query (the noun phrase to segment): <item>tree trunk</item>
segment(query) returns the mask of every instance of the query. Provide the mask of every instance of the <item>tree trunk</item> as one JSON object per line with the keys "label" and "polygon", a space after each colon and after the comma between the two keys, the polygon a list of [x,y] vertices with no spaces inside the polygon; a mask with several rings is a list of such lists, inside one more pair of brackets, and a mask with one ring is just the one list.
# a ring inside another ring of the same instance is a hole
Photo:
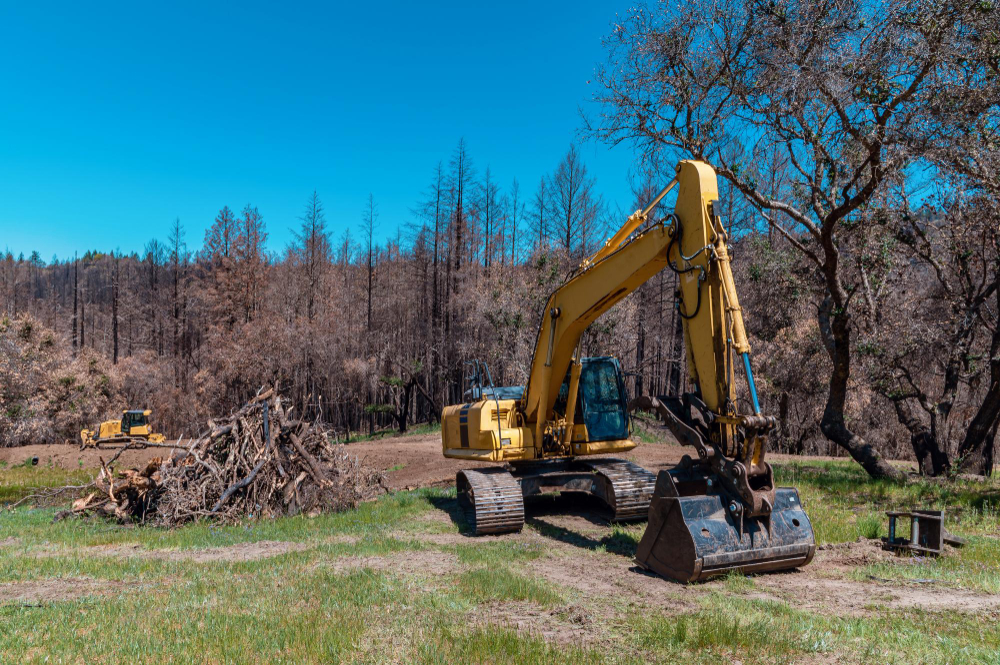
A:
{"label": "tree trunk", "polygon": [[[179,351],[179,319],[180,315],[179,306],[179,260],[175,258],[173,267],[173,306],[172,310],[173,318],[173,344],[172,348],[174,363],[174,387],[178,387],[180,383],[178,355]],[[175,257],[177,256],[178,251],[175,247]]]}
{"label": "tree trunk", "polygon": [[77,258],[74,259],[74,283],[73,287],[74,293],[73,308],[72,331],[72,340],[73,356],[76,357],[79,343],[78,336],[78,319],[79,273],[79,262]]}
{"label": "tree trunk", "polygon": [[80,349],[84,349],[86,345],[86,334],[85,330],[86,326],[86,298],[80,300]]}
{"label": "tree trunk", "polygon": [[112,319],[113,341],[113,364],[117,365],[119,357],[119,338],[118,311],[120,283],[119,282],[119,264],[117,258],[113,258],[112,289]]}
{"label": "tree trunk", "polygon": [[819,316],[820,329],[833,363],[833,369],[830,380],[828,398],[820,424],[821,431],[828,439],[848,452],[874,479],[904,480],[904,473],[890,464],[867,442],[847,427],[845,421],[845,407],[850,375],[850,326],[849,315],[843,309],[833,314],[831,326],[830,314],[833,307],[832,299],[828,297],[821,306]]}
{"label": "tree trunk", "polygon": [[[992,475],[993,453],[998,425],[1000,425],[1000,322],[999,320],[993,334],[990,351],[990,386],[977,413],[973,419],[959,448],[960,467],[962,471],[977,473],[983,475]],[[1000,291],[997,291],[997,304],[1000,309]]]}
{"label": "tree trunk", "polygon": [[941,448],[929,427],[915,415],[907,403],[903,400],[896,399],[893,403],[899,422],[910,432],[910,440],[918,465],[920,475],[933,476],[947,475],[950,469],[950,462],[947,455]]}
{"label": "tree trunk", "polygon": [[993,461],[993,447],[998,423],[1000,423],[1000,356],[992,359],[991,387],[971,423],[959,448],[960,467],[962,471],[991,476]]}
{"label": "tree trunk", "polygon": [[372,320],[372,299],[373,279],[374,267],[371,247],[369,247],[368,258],[367,303],[367,329],[369,333],[371,332]]}
{"label": "tree trunk", "polygon": [[636,372],[634,388],[634,398],[644,394],[644,374],[645,370],[644,366],[645,358],[645,328],[644,315],[645,309],[641,294],[640,294],[638,330],[636,346]]}
{"label": "tree trunk", "polygon": [[400,404],[395,415],[399,433],[405,433],[407,430],[407,419],[409,412],[412,393],[415,385],[418,379],[412,376],[404,385]]}

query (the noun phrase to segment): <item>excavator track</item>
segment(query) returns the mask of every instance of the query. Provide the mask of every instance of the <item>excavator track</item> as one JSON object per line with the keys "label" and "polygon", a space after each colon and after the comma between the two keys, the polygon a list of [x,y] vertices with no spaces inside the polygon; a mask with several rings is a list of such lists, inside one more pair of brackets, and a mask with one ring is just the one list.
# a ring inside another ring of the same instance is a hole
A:
{"label": "excavator track", "polygon": [[656,476],[640,466],[628,461],[613,459],[603,460],[581,460],[582,463],[591,469],[603,479],[605,487],[604,498],[613,513],[612,521],[628,521],[646,518],[656,483]]}
{"label": "excavator track", "polygon": [[459,504],[464,509],[466,516],[476,535],[509,533],[521,531],[524,523],[524,505],[520,483],[507,470],[499,468],[486,468],[479,470],[462,470],[456,474],[456,485]]}

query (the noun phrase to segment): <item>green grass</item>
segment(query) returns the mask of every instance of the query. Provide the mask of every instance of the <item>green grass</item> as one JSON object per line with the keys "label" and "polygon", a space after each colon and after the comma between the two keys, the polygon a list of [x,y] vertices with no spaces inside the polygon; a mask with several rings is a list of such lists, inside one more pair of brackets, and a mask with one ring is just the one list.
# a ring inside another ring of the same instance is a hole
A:
{"label": "green grass", "polygon": [[751,591],[755,589],[756,585],[753,577],[741,573],[737,571],[730,571],[724,578],[724,582],[726,590],[735,594],[743,594]]}
{"label": "green grass", "polygon": [[[486,625],[471,632],[465,624],[467,615],[481,603],[527,602],[551,608],[563,601],[555,587],[512,570],[542,555],[542,550],[498,541],[478,551],[475,546],[441,547],[442,554],[453,553],[469,567],[449,582],[427,583],[401,573],[364,567],[365,557],[402,556],[428,548],[428,544],[410,537],[425,530],[417,516],[453,499],[453,491],[423,490],[395,494],[351,511],[309,519],[294,517],[230,527],[196,524],[169,531],[146,526],[120,527],[100,521],[52,521],[53,509],[20,509],[0,514],[0,538],[17,537],[19,546],[0,549],[0,582],[85,578],[101,580],[108,595],[34,605],[0,604],[0,662],[48,661],[145,662],[153,655],[167,662],[436,662],[463,656],[499,662],[552,662],[582,653],[552,645],[539,638],[513,639],[498,627]],[[142,550],[184,550],[266,540],[294,541],[306,548],[259,560],[198,562],[183,559],[161,560],[142,556]],[[122,557],[88,556],[80,547],[137,543],[140,553]],[[338,573],[330,564],[341,557],[356,557],[363,567]]]}
{"label": "green grass", "polygon": [[1000,545],[996,538],[972,537],[968,545],[960,550],[954,550],[939,558],[902,556],[890,562],[873,564],[857,568],[851,575],[856,579],[877,578],[903,581],[914,580],[933,580],[949,587],[975,590],[993,594],[1000,594]]}
{"label": "green grass", "polygon": [[397,430],[393,428],[382,430],[367,434],[362,434],[353,432],[349,432],[346,442],[350,443],[381,440],[387,438],[392,438],[402,436],[422,436],[431,434],[440,433],[441,427],[439,423],[419,423],[409,426],[405,434],[400,434]]}
{"label": "green grass", "polygon": [[97,472],[83,468],[68,470],[45,464],[40,464],[33,466],[28,462],[13,466],[7,466],[5,462],[0,469],[0,507],[15,502],[39,489],[59,487],[70,485],[82,485],[91,481]]}
{"label": "green grass", "polygon": [[[0,603],[0,662],[149,662],[286,662],[559,663],[574,662],[785,663],[815,661],[910,663],[1000,663],[1000,634],[996,629],[996,611],[973,613],[889,609],[878,605],[877,594],[863,616],[824,614],[799,608],[797,599],[770,597],[765,578],[734,574],[706,585],[664,587],[666,600],[640,602],[627,590],[589,598],[576,587],[554,585],[535,573],[537,565],[560,565],[576,552],[604,565],[619,565],[625,575],[645,524],[613,525],[581,534],[538,519],[528,525],[529,538],[452,541],[428,536],[461,531],[455,521],[425,518],[455,508],[454,490],[427,489],[396,493],[347,512],[310,519],[298,516],[225,527],[200,522],[172,530],[91,520],[52,521],[55,508],[5,510],[0,517],[0,583],[83,578],[97,581],[104,594],[43,603]],[[848,462],[806,461],[776,465],[780,485],[797,485],[820,542],[843,542],[884,533],[886,509],[946,506],[949,528],[970,538],[969,546],[936,560],[901,557],[857,568],[849,577],[860,585],[874,585],[871,576],[902,586],[929,578],[946,587],[1000,594],[1000,541],[995,538],[1000,494],[997,483],[873,482]],[[290,551],[268,558],[244,561],[197,561],[165,555],[172,551],[232,546],[265,540],[293,542]],[[90,474],[35,467],[0,468],[0,485],[8,496],[22,496],[26,488],[84,482]],[[553,639],[545,621],[566,624],[583,615],[590,620],[581,631],[589,641]],[[438,575],[410,557],[448,560],[454,568]],[[96,556],[86,547],[137,547],[120,556]]]}
{"label": "green grass", "polygon": [[840,662],[933,663],[996,663],[1000,656],[1000,635],[995,629],[995,615],[928,612],[914,609],[897,611],[881,610],[864,617],[826,616],[794,608],[782,600],[747,599],[719,594],[713,594],[703,600],[701,609],[679,615],[663,614],[635,618],[626,626],[634,645],[654,655],[657,660],[679,659],[683,662],[714,662],[738,659],[745,663],[793,663],[815,658]]}
{"label": "green grass", "polygon": [[518,565],[537,559],[544,554],[544,549],[539,545],[519,542],[503,541],[475,543],[457,545],[448,548],[456,554],[460,562],[464,564],[489,566]]}
{"label": "green grass", "polygon": [[40,608],[5,607],[0,632],[0,653],[7,659],[94,661],[148,661],[152,655],[173,662],[335,662],[354,654],[368,631],[406,595],[401,583],[387,575],[367,570],[341,575],[322,573],[306,575],[294,584],[292,572],[279,562],[248,575],[222,570],[200,570],[198,576],[187,574],[165,585],[140,585],[137,591],[121,591],[110,602],[80,601],[56,603]]}
{"label": "green grass", "polygon": [[809,460],[801,462],[786,462],[774,464],[777,485],[797,487],[820,544],[852,541],[859,537],[870,538],[884,535],[887,523],[885,511],[917,508],[940,509],[945,510],[946,524],[951,531],[963,535],[985,534],[995,530],[1000,518],[1000,483],[995,479],[985,483],[963,480],[940,482],[920,479],[902,483],[885,480],[873,480],[857,465],[847,461],[824,461]]}
{"label": "green grass", "polygon": [[451,665],[455,663],[489,663],[517,665],[523,663],[549,663],[553,664],[611,662],[617,660],[616,655],[604,649],[586,649],[574,646],[560,648],[531,633],[526,634],[507,627],[494,625],[470,628],[463,625],[453,625],[439,628],[421,649],[419,662],[429,664]]}
{"label": "green grass", "polygon": [[476,568],[462,574],[458,581],[460,589],[464,592],[464,596],[479,602],[506,601],[529,601],[545,606],[557,605],[563,598],[551,586],[534,578],[503,568]]}
{"label": "green grass", "polygon": [[300,516],[269,520],[254,520],[242,525],[221,526],[208,522],[199,522],[177,529],[164,529],[148,526],[124,526],[101,520],[69,520],[52,523],[53,511],[22,508],[12,512],[0,513],[0,539],[15,537],[27,546],[42,544],[67,549],[84,546],[135,544],[152,549],[185,549],[222,546],[266,540],[304,541],[321,539],[332,533],[369,538],[417,527],[413,525],[412,518],[431,509],[433,501],[453,495],[454,491],[429,489],[416,492],[397,493],[378,501],[363,504],[355,510],[311,518]]}
{"label": "green grass", "polygon": [[970,539],[970,545],[960,549],[947,548],[946,556],[935,558],[899,557],[888,562],[859,567],[854,573],[855,579],[877,578],[901,581],[920,579],[933,579],[950,586],[1000,594],[1000,542],[996,538],[1000,515],[1000,482],[996,479],[986,482],[964,480],[946,481],[912,479],[904,483],[870,479],[860,467],[848,461],[808,461],[775,464],[776,481],[780,486],[797,486],[819,544],[854,541],[860,538],[878,538],[886,535],[888,520],[884,511],[923,508],[944,510],[946,529]]}

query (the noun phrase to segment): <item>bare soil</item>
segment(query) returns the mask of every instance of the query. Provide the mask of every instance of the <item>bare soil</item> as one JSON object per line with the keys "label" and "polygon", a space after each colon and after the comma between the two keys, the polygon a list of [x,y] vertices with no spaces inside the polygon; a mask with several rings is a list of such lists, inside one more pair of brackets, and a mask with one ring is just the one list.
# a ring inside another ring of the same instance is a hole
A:
{"label": "bare soil", "polygon": [[552,608],[544,608],[529,602],[496,602],[479,605],[473,610],[468,619],[471,624],[484,628],[491,625],[499,625],[535,635],[561,644],[590,645],[601,641],[602,632],[606,630],[606,624],[601,618],[585,608],[576,604]]}
{"label": "bare soil", "polygon": [[58,601],[72,600],[87,596],[106,594],[123,587],[123,583],[106,580],[100,580],[89,578],[61,578],[32,581],[14,582],[0,584],[0,606],[7,604],[37,604]]}
{"label": "bare soil", "polygon": [[[447,486],[454,483],[455,473],[460,469],[491,466],[485,463],[443,458],[440,434],[418,436],[400,436],[355,442],[346,444],[348,451],[357,456],[363,465],[387,472],[388,487],[393,490],[412,489],[431,486]],[[117,451],[113,449],[94,449],[80,450],[76,444],[46,444],[0,449],[0,461],[12,466],[23,463],[37,457],[40,465],[50,465],[66,469],[99,469],[102,459],[107,462]],[[676,464],[686,454],[690,454],[693,450],[673,443],[643,443],[631,452],[614,456],[632,461],[655,473]],[[116,462],[119,468],[137,468],[143,466],[154,457],[168,457],[172,449],[159,447],[124,451]],[[795,459],[801,461],[811,459],[834,459],[815,457],[795,457],[783,455],[770,455],[771,460]]]}
{"label": "bare soil", "polygon": [[99,546],[76,550],[75,554],[124,558],[133,557],[170,561],[187,561],[199,563],[251,561],[276,556],[290,552],[304,550],[307,546],[301,543],[284,541],[258,541],[217,547],[176,550],[168,549],[149,550],[137,544],[127,545]]}
{"label": "bare soil", "polygon": [[[0,448],[0,462],[6,462],[9,467],[31,462],[36,457],[39,465],[56,467],[69,470],[78,469],[95,469],[101,467],[101,460],[109,461],[119,450],[109,448],[81,450],[77,444],[41,444],[8,448]],[[172,448],[154,447],[141,449],[130,449],[123,452],[118,459],[116,466],[134,468],[143,466],[154,457],[170,457]]]}
{"label": "bare soil", "polygon": [[[473,538],[462,533],[430,534],[419,537],[437,546],[503,540],[543,546],[547,554],[524,564],[523,574],[539,576],[581,595],[592,606],[606,606],[610,617],[615,603],[679,612],[698,609],[698,598],[714,592],[734,593],[722,577],[687,586],[651,575],[634,564],[631,551],[617,547],[603,509],[577,497],[564,497],[535,503],[528,507],[528,524],[537,527],[514,534]],[[863,540],[819,549],[813,561],[803,569],[755,575],[746,597],[779,600],[823,614],[841,616],[864,616],[879,607],[1000,614],[1000,595],[981,593],[958,588],[945,583],[924,583],[851,578],[858,566],[898,559],[894,554],[882,550],[878,540]],[[546,614],[541,623],[559,636],[578,638],[582,632],[563,616],[573,612],[565,607],[555,614]],[[457,506],[448,506],[448,510],[433,514],[432,519],[450,521]],[[507,605],[491,611],[526,617],[518,607]]]}
{"label": "bare soil", "polygon": [[454,554],[439,551],[425,550],[423,551],[408,551],[386,556],[343,556],[327,561],[323,565],[339,573],[360,569],[370,569],[407,574],[423,577],[443,576],[457,572],[461,569],[458,559]]}

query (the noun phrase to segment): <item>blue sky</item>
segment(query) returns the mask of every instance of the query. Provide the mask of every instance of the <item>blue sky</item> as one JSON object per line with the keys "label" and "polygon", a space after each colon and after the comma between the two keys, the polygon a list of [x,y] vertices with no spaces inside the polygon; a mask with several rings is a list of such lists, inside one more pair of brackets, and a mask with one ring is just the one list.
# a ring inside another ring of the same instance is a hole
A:
{"label": "blue sky", "polygon": [[[593,69],[606,56],[599,42],[628,3],[579,1],[560,3],[450,3],[421,8],[420,3],[230,3],[0,3],[0,249],[27,253],[36,248],[46,261],[91,248],[137,251],[152,237],[164,239],[175,216],[186,226],[188,246],[198,247],[218,208],[257,205],[267,222],[271,250],[286,247],[309,194],[317,189],[333,234],[357,229],[369,191],[378,203],[383,238],[410,220],[439,160],[447,161],[459,139],[465,137],[479,174],[489,165],[500,184],[518,177],[524,194],[532,192],[543,174],[552,171],[580,129],[579,107],[586,107],[594,92]],[[580,151],[606,199],[624,210],[632,205],[628,176],[634,167],[632,151],[587,141]]]}

